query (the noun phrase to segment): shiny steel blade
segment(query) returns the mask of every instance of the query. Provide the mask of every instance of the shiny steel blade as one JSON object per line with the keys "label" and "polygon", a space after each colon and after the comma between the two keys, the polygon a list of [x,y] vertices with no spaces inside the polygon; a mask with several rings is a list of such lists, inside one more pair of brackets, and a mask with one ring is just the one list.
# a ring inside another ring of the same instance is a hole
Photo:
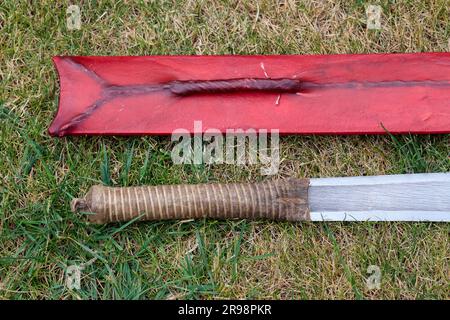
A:
{"label": "shiny steel blade", "polygon": [[425,221],[450,222],[450,173],[428,173],[424,174],[413,174],[357,177],[327,178],[310,179],[309,198],[309,203],[312,221]]}

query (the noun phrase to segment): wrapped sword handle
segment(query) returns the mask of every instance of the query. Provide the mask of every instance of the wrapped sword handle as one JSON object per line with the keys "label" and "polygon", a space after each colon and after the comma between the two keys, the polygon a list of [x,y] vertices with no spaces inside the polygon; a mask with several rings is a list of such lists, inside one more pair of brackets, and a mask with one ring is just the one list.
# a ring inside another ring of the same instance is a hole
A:
{"label": "wrapped sword handle", "polygon": [[207,184],[187,185],[171,185],[128,187],[109,187],[98,185],[92,187],[84,198],[72,200],[72,210],[90,212],[89,221],[96,223],[103,223],[127,221],[140,216],[142,220],[185,219],[205,218],[222,219],[266,219],[296,221],[309,220],[308,199],[309,179],[289,179],[257,183]]}

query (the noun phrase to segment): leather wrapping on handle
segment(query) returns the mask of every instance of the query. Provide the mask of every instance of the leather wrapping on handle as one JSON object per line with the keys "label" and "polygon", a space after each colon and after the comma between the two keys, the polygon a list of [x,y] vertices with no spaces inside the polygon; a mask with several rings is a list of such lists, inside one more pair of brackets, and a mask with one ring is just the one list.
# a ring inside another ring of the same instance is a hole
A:
{"label": "leather wrapping on handle", "polygon": [[121,221],[127,221],[142,215],[141,220],[185,219],[202,218],[227,219],[231,218],[252,219],[266,219],[296,221],[309,220],[308,195],[309,179],[289,179],[283,180],[255,183],[209,184],[148,186],[116,188],[97,185],[92,187],[83,199],[74,199],[72,203],[72,211],[80,210],[92,213],[89,217],[90,221],[96,223],[105,223]]}

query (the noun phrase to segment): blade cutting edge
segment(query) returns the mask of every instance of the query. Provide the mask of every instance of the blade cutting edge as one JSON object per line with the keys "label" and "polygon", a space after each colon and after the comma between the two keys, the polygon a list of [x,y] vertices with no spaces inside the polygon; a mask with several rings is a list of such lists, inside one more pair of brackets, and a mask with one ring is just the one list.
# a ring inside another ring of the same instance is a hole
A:
{"label": "blade cutting edge", "polygon": [[423,174],[415,174],[351,177],[329,178],[318,178],[310,180],[309,196],[310,216],[312,221],[417,221],[450,222],[450,173],[427,173]]}

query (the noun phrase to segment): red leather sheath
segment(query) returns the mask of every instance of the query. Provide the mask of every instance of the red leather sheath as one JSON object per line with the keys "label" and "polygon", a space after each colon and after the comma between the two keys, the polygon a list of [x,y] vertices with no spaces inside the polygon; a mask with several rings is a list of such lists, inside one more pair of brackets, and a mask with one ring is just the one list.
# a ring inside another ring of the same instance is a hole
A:
{"label": "red leather sheath", "polygon": [[50,135],[167,135],[178,129],[183,128],[193,132],[195,121],[202,121],[202,130],[217,129],[223,132],[227,129],[278,129],[281,134],[383,134],[387,130],[392,133],[450,133],[450,53],[417,53],[411,54],[328,55],[244,56],[150,56],[128,57],[57,57],[53,59],[59,74],[60,86],[60,96],[57,114],[49,129]]}

